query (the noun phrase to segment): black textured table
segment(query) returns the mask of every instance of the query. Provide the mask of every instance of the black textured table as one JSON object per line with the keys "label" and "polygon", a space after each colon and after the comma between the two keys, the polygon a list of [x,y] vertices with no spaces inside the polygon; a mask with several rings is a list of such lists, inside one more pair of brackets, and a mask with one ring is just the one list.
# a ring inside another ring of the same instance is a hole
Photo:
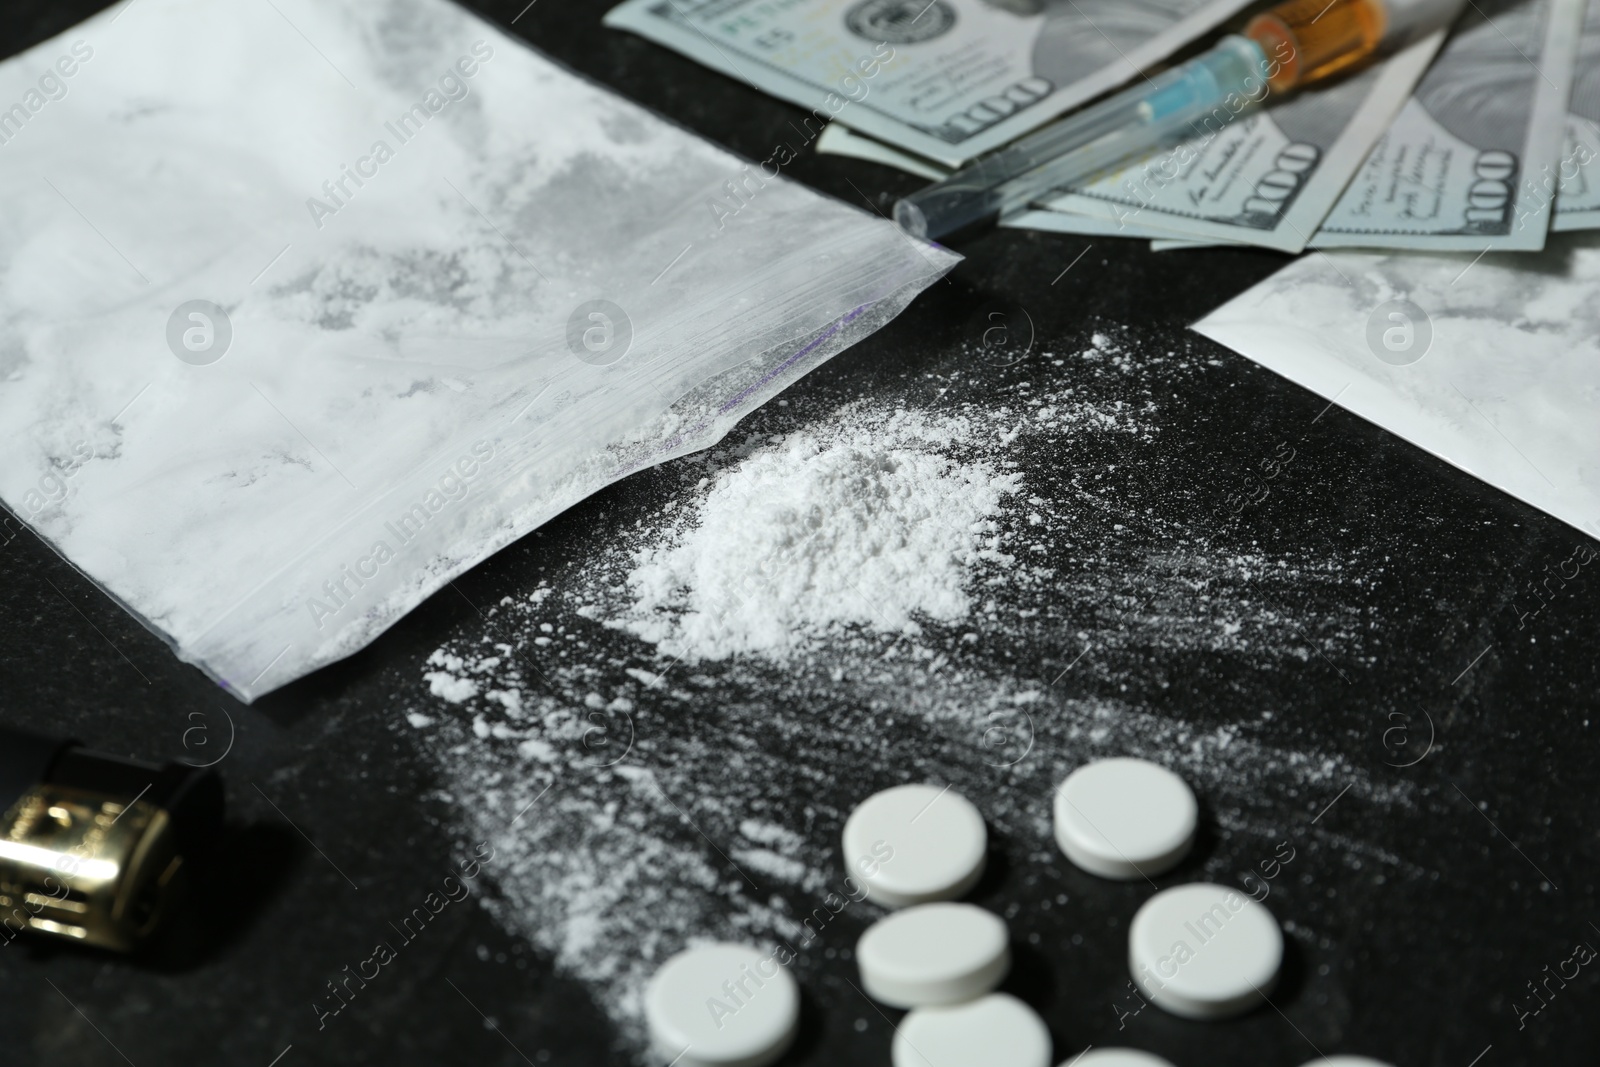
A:
{"label": "black textured table", "polygon": [[[1201,789],[1207,829],[1194,855],[1159,885],[1256,871],[1284,841],[1295,858],[1272,882],[1268,903],[1289,933],[1285,975],[1271,1005],[1229,1024],[1191,1024],[1139,1006],[1126,989],[1125,924],[1150,887],[1100,881],[1040,857],[1040,843],[997,835],[993,868],[975,899],[1010,917],[1019,963],[1007,986],[1047,1018],[1062,1060],[1087,1045],[1135,1044],[1189,1067],[1242,1063],[1290,1067],[1326,1052],[1360,1050],[1406,1067],[1594,1063],[1600,1034],[1600,967],[1578,964],[1580,943],[1599,947],[1600,773],[1595,772],[1600,582],[1587,568],[1532,618],[1525,589],[1591,541],[1192,333],[1185,326],[1283,264],[1267,252],[1152,253],[1141,243],[998,231],[961,247],[969,259],[895,321],[751,418],[750,429],[781,434],[857,396],[920,403],[959,380],[963,403],[1012,403],[1023,380],[1138,406],[1160,432],[1099,441],[1089,461],[1119,474],[1095,486],[1079,542],[1119,546],[1088,563],[1070,544],[1058,548],[1062,588],[1036,595],[1045,620],[1016,648],[987,640],[980,617],[964,655],[993,676],[1048,683],[1053,700],[1115,699],[1155,717],[1241,730],[1264,749],[1333,751],[1368,782],[1365,798],[1343,796],[1337,775],[1309,789],[1261,792],[1251,819],[1275,834],[1230,832],[1240,819]],[[480,626],[475,607],[570,579],[596,529],[627,526],[680,493],[684,475],[669,465],[604,492],[461,578],[360,654],[246,708],[233,703],[27,532],[0,537],[0,714],[6,723],[80,737],[110,751],[156,761],[224,745],[231,828],[217,888],[164,950],[141,962],[17,940],[0,949],[0,1065],[626,1063],[603,1006],[481,907],[452,907],[330,1025],[318,1027],[326,980],[370,951],[374,930],[407,913],[470,848],[436,766],[398,710],[415,703],[428,654]],[[799,112],[649,43],[599,26],[603,5],[545,0],[524,11],[510,31],[627,96],[751,159],[765,158]],[[1341,621],[1340,634],[1295,633],[1269,656],[1232,645],[1209,652],[1142,639],[1142,612],[1160,597],[1167,617],[1207,613],[1207,596],[1164,562],[1176,540],[1199,538],[1215,554],[1342,561],[1338,583],[1279,581],[1272,594]],[[786,1064],[887,1064],[891,1022],[852,991],[848,951],[872,916],[848,908],[796,968],[806,990],[803,1037]],[[850,202],[879,211],[916,181],[874,165],[805,153],[786,174]],[[662,746],[699,741],[705,775],[717,775],[718,745],[780,744],[751,722],[651,708],[647,695],[637,712]],[[23,0],[0,15],[7,55],[67,28],[97,5]],[[1083,491],[1070,475],[1087,458],[1065,441],[1021,465],[1030,490],[1058,504]],[[1038,353],[1081,350],[1103,329],[1118,329],[1130,368],[1081,381]],[[980,359],[987,309],[1032,322],[1034,352],[1009,368]],[[772,787],[795,803],[845,811],[864,784],[795,777]],[[1267,501],[1236,513],[1230,502],[1285,441],[1297,460]],[[870,723],[915,766],[950,757],[911,720]],[[712,852],[727,827],[707,816],[682,845]],[[795,766],[831,758],[803,738],[781,741]],[[770,886],[798,914],[819,903],[793,887]],[[832,731],[852,712],[813,694]],[[505,26],[525,4],[517,0],[480,11]],[[1042,750],[1053,740],[1049,703],[1036,708]],[[645,668],[636,642],[595,633]],[[1147,357],[1180,348],[1192,356],[1180,366]],[[1065,673],[1086,643],[1103,650]]]}

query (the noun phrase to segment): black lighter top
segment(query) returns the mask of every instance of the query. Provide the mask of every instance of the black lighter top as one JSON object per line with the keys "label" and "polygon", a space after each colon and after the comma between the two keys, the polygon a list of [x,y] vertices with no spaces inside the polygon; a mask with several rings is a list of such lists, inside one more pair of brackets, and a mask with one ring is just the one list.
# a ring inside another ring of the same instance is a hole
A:
{"label": "black lighter top", "polygon": [[0,944],[26,931],[121,951],[134,950],[150,936],[181,894],[194,858],[221,829],[223,793],[216,773],[176,763],[157,766],[90,751],[75,742],[51,739],[0,727]]}

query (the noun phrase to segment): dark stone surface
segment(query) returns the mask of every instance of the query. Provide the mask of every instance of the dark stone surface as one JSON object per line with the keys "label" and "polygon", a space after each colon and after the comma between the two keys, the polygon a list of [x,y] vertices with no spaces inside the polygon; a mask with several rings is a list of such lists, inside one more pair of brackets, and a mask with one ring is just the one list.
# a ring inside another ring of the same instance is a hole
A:
{"label": "dark stone surface", "polygon": [[[1600,948],[1595,733],[1600,578],[1586,570],[1537,618],[1521,624],[1510,602],[1585,538],[1345,412],[1245,361],[1217,348],[1218,366],[1163,400],[1161,446],[1129,443],[1121,501],[1184,510],[1218,543],[1370,560],[1368,581],[1347,591],[1362,625],[1356,653],[1271,672],[1225,657],[1150,662],[1151,674],[1176,681],[1137,699],[1211,722],[1260,706],[1298,707],[1328,742],[1381,776],[1416,784],[1421,810],[1395,815],[1354,805],[1332,809],[1349,835],[1393,852],[1422,875],[1378,884],[1335,848],[1304,849],[1271,904],[1287,925],[1313,919],[1321,938],[1309,949],[1295,940],[1276,1006],[1232,1023],[1202,1026],[1143,1011],[1120,1035],[1111,1002],[1124,989],[1123,932],[1098,928],[1099,916],[1129,916],[1148,891],[1058,870],[1050,878],[990,877],[979,896],[986,905],[1025,904],[1013,927],[1023,948],[1011,987],[1046,1014],[1063,1059],[1082,1046],[1130,1043],[1163,1052],[1183,1067],[1245,1062],[1290,1067],[1323,1052],[1365,1051],[1406,1067],[1593,1063],[1600,1036],[1600,967],[1586,967],[1520,1028],[1513,1006],[1582,940]],[[580,559],[587,531],[611,509],[634,513],[667,499],[678,483],[670,472],[647,472],[576,508],[424,604],[364,653],[242,709],[36,540],[8,529],[0,540],[0,716],[6,723],[79,736],[107,750],[153,760],[221,751],[234,829],[218,883],[186,935],[140,961],[19,942],[0,948],[0,1064],[598,1064],[615,1058],[604,1012],[477,907],[453,907],[342,1015],[320,1032],[312,1005],[327,978],[360,959],[387,918],[407,912],[471,847],[451,834],[432,765],[396,725],[395,708],[414,695],[422,659],[474,619],[468,600],[490,603]],[[1186,325],[1283,264],[1271,253],[1216,251],[1154,256],[1139,242],[1099,241],[1067,276],[1055,280],[1089,240],[1001,231],[964,245],[969,260],[886,329],[791,391],[797,411],[850,396],[909,392],[922,371],[948,372],[976,312],[997,298],[1026,307],[1044,344],[1079,345],[1096,324],[1128,323],[1142,343],[1183,342]],[[524,12],[511,31],[616,90],[752,159],[766,158],[799,112],[647,42],[599,27],[603,6],[544,0]],[[842,981],[854,965],[836,960],[808,985],[807,1034],[788,1064],[887,1063],[888,1021],[852,1031],[864,1008]],[[787,174],[849,201],[882,209],[917,182],[873,165],[805,154]],[[1295,485],[1228,524],[1224,503],[1256,461],[1285,439],[1301,450]],[[8,55],[67,28],[97,5],[24,0],[0,14]],[[1429,757],[1406,771],[1384,767],[1380,736],[1392,711],[1431,718],[1438,742]],[[1071,642],[994,651],[995,669],[1031,676]],[[1305,824],[1333,796],[1299,797],[1282,811],[1286,827]],[[486,17],[508,25],[526,0],[482,8]],[[1064,885],[1082,913],[1040,910]],[[1017,843],[998,841],[999,868],[1015,867]],[[781,431],[793,417],[768,410],[754,417]],[[1067,936],[1082,928],[1094,950],[1071,952]],[[1207,837],[1196,864],[1228,845]],[[1096,674],[1069,684],[1093,693]]]}

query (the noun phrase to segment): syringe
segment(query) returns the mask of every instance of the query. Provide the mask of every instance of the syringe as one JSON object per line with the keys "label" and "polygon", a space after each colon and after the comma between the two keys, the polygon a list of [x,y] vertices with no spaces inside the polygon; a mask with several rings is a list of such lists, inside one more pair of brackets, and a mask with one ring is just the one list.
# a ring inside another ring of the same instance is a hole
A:
{"label": "syringe", "polygon": [[1221,128],[1274,94],[1291,91],[1348,68],[1379,52],[1398,48],[1452,21],[1465,0],[1288,0],[1251,19],[1241,35],[1229,35],[1205,53],[1024,138],[896,204],[895,221],[915,238],[936,239],[1020,209],[1052,190],[1067,187],[1171,142]]}

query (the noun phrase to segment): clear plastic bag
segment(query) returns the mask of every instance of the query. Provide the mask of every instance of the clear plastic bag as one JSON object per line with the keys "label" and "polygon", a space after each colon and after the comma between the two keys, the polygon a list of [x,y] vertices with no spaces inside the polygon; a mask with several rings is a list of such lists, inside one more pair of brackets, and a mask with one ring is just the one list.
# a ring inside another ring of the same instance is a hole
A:
{"label": "clear plastic bag", "polygon": [[1591,536],[1600,536],[1600,422],[1594,415],[1600,392],[1600,310],[1593,297],[1600,282],[1600,233],[1552,234],[1543,252],[1499,257],[1473,253],[1331,252],[1301,258],[1211,313],[1193,329]]}
{"label": "clear plastic bag", "polygon": [[457,574],[627,472],[703,447],[800,375],[882,325],[956,262],[955,256],[719,150],[586,82],[443,0],[280,0],[268,6],[210,0],[145,0],[110,10],[0,66],[0,109],[17,100],[26,114],[0,126],[0,493],[10,510],[190,660],[246,701],[359,649]]}

